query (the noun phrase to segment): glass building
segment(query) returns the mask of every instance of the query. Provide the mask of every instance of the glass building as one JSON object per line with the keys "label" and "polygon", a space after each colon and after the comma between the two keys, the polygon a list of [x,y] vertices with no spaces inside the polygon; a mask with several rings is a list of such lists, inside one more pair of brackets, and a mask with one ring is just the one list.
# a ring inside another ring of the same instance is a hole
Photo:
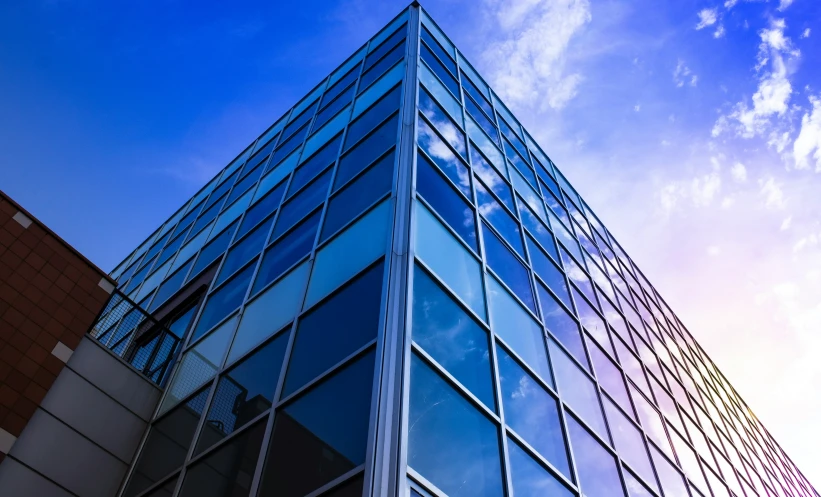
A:
{"label": "glass building", "polygon": [[[240,497],[361,496],[815,497],[819,496],[579,194],[431,18],[416,3],[406,9],[252,143],[112,272],[120,290],[149,312],[163,312],[165,324],[182,343],[159,350],[177,363],[165,378],[153,378],[167,388],[120,494],[124,496]],[[114,349],[129,341],[116,329],[101,339]]]}

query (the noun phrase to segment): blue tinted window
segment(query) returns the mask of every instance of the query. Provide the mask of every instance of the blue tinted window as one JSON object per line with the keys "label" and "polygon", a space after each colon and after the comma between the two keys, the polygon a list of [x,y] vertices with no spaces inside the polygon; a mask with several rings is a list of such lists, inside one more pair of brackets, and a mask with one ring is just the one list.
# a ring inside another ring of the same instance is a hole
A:
{"label": "blue tinted window", "polygon": [[[492,106],[483,93],[478,89],[476,87],[469,78],[468,79],[463,72],[462,77],[462,84],[467,94],[469,94],[478,104],[485,113],[492,118],[494,114]],[[496,136],[495,132],[492,136]]]}
{"label": "blue tinted window", "polygon": [[495,126],[491,121],[479,108],[470,96],[466,96],[465,101],[465,106],[468,112],[476,121],[485,132],[497,143],[499,141],[497,128]]}
{"label": "blue tinted window", "polygon": [[[665,495],[672,497],[687,497],[688,493],[682,476],[675,468],[656,448],[651,445],[650,448],[651,456],[657,471],[658,477]],[[733,475],[729,475],[728,481],[732,481]],[[739,485],[734,481],[736,489]],[[718,460],[722,460],[721,455]],[[740,495],[740,488],[738,492]]]}
{"label": "blue tinted window", "polygon": [[533,296],[530,279],[530,275],[526,268],[486,224],[482,222],[483,230],[483,235],[487,261],[489,266],[533,312],[537,313]]}
{"label": "blue tinted window", "polygon": [[296,132],[289,138],[280,144],[266,167],[266,171],[277,165],[278,163],[301,145],[308,131],[308,127],[307,123],[304,127]]}
{"label": "blue tinted window", "polygon": [[319,101],[315,101],[308,106],[301,114],[294,118],[292,120],[283,130],[280,141],[287,140],[296,130],[310,122]]}
{"label": "blue tinted window", "polygon": [[151,260],[144,266],[134,275],[129,283],[126,287],[124,293],[128,294],[139,286],[139,284],[143,282],[148,271],[153,265],[154,260]]}
{"label": "blue tinted window", "polygon": [[219,284],[261,252],[266,240],[270,226],[270,221],[262,224],[248,235],[248,236],[233,246],[228,252],[225,260],[216,279],[215,285]]}
{"label": "blue tinted window", "polygon": [[537,284],[543,319],[547,328],[570,352],[580,363],[586,366],[587,362],[585,358],[584,348],[578,325],[568,312],[542,284]]}
{"label": "blue tinted window", "polygon": [[388,54],[363,73],[358,87],[360,92],[376,80],[388,69],[403,58],[405,54],[405,42],[403,41],[389,52]]}
{"label": "blue tinted window", "polygon": [[334,163],[338,155],[341,138],[341,134],[333,138],[316,153],[300,165],[295,171],[289,187],[288,197],[292,195],[309,182],[320,172],[328,166]]}
{"label": "blue tinted window", "polygon": [[490,189],[511,211],[515,211],[510,185],[505,181],[495,168],[490,165],[474,145],[470,141],[471,158],[474,170],[483,183],[486,188]]}
{"label": "blue tinted window", "polygon": [[312,127],[312,131],[318,130],[334,116],[346,106],[352,102],[354,94],[355,85],[351,84],[339,97],[318,113]]}
{"label": "blue tinted window", "polygon": [[607,439],[607,432],[600,404],[597,390],[594,384],[573,361],[550,339],[549,348],[556,377],[556,382],[563,399],[601,438]]}
{"label": "blue tinted window", "polygon": [[202,213],[199,218],[195,223],[189,234],[188,238],[196,234],[215,219],[219,213],[222,206],[223,201],[220,201]]}
{"label": "blue tinted window", "polygon": [[343,369],[276,414],[267,461],[263,472],[260,492],[261,496],[301,497],[364,463],[366,455],[373,386],[374,356],[372,351]]}
{"label": "blue tinted window", "polygon": [[573,292],[580,323],[596,341],[602,347],[610,353],[614,355],[614,352],[604,320],[590,305],[580,294],[574,287]]}
{"label": "blue tinted window", "polygon": [[225,251],[231,240],[236,223],[235,223],[221,233],[212,240],[201,250],[190,276],[189,281],[206,267],[219,258]]}
{"label": "blue tinted window", "polygon": [[201,205],[192,209],[179,223],[175,228],[172,233],[172,237],[176,236],[183,233],[186,229],[186,228],[190,227],[200,210]]}
{"label": "blue tinted window", "polygon": [[225,204],[229,205],[238,198],[257,182],[263,170],[262,166],[259,166],[251,171],[243,178],[239,181],[231,192]]}
{"label": "blue tinted window", "polygon": [[394,153],[392,152],[381,158],[378,162],[332,198],[327,209],[322,234],[322,240],[326,239],[368,207],[391,190],[393,180],[394,158]]}
{"label": "blue tinted window", "polygon": [[411,360],[410,401],[408,444],[408,465],[451,497],[496,497],[504,494],[500,463],[500,450],[497,427],[474,407],[419,358],[414,355]]}
{"label": "blue tinted window", "polygon": [[476,183],[477,200],[480,214],[489,221],[492,226],[497,229],[505,240],[520,254],[524,254],[521,238],[521,231],[518,224],[514,219],[490,193],[486,190],[482,184]]}
{"label": "blue tinted window", "polygon": [[[161,251],[164,246],[166,242],[170,237],[170,233],[168,233],[154,243],[147,253],[143,260],[146,261],[150,261]],[[143,266],[146,267],[150,265],[146,264]]]}
{"label": "blue tinted window", "polygon": [[205,206],[202,211],[208,210],[212,206],[216,204],[221,204],[222,203],[217,201],[225,194],[229,191],[237,177],[239,173],[235,171],[232,175],[227,178],[211,193]]}
{"label": "blue tinted window", "polygon": [[572,308],[572,304],[569,296],[567,284],[563,273],[547,256],[529,235],[526,239],[533,269],[544,281],[548,286],[567,306]]}
{"label": "blue tinted window", "polygon": [[230,281],[209,296],[205,304],[197,324],[193,332],[191,341],[195,340],[207,331],[233,311],[240,305],[244,298],[254,269],[254,265],[249,265]]}
{"label": "blue tinted window", "polygon": [[396,143],[398,124],[398,113],[381,125],[377,129],[348,152],[340,161],[334,185],[337,189],[361,171]]}
{"label": "blue tinted window", "polygon": [[605,411],[613,438],[615,446],[623,460],[643,478],[656,489],[655,479],[645,443],[640,430],[608,400],[604,400]]}
{"label": "blue tinted window", "polygon": [[535,175],[523,158],[513,149],[508,140],[503,139],[504,147],[507,157],[520,173],[534,186],[537,185]]}
{"label": "blue tinted window", "polygon": [[[549,189],[557,198],[561,198],[561,196],[558,185],[552,177],[542,177],[545,183]],[[545,197],[549,197],[547,194]]]}
{"label": "blue tinted window", "polygon": [[278,185],[268,194],[246,211],[246,212],[236,237],[241,237],[260,222],[274,212],[278,207],[282,199],[286,183],[283,182]]}
{"label": "blue tinted window", "polygon": [[522,156],[527,157],[527,152],[526,148],[523,143],[519,137],[518,132],[513,130],[505,121],[506,120],[500,118],[499,121],[500,128],[503,134],[507,139],[511,141],[518,151]]}
{"label": "blue tinted window", "polygon": [[419,108],[425,116],[447,141],[452,148],[463,157],[466,157],[465,138],[462,132],[445,113],[441,107],[428,92],[421,88],[419,89]]}
{"label": "blue tinted window", "polygon": [[622,374],[611,360],[603,353],[599,347],[592,345],[588,340],[590,354],[596,376],[600,385],[611,397],[615,399],[619,406],[632,417],[633,413],[629,398]]}
{"label": "blue tinted window", "polygon": [[433,129],[429,126],[425,120],[420,117],[418,120],[418,143],[425,152],[467,197],[471,199],[470,178],[470,174],[466,165],[458,158]]}
{"label": "blue tinted window", "polygon": [[317,211],[306,219],[287,235],[267,249],[264,256],[256,279],[253,287],[252,294],[256,292],[272,281],[304,256],[310,253],[313,247],[321,212]]}
{"label": "blue tinted window", "polygon": [[593,497],[609,497],[624,496],[617,465],[614,457],[584,428],[571,416],[568,416],[568,429],[579,478],[579,485],[584,496]]}
{"label": "blue tinted window", "polygon": [[531,457],[512,439],[508,437],[508,447],[510,463],[510,468],[513,490],[516,497],[574,497],[574,495],[552,475]]}
{"label": "blue tinted window", "polygon": [[412,336],[413,340],[488,407],[495,410],[495,403],[491,375],[487,333],[426,273],[417,266],[414,271]]}
{"label": "blue tinted window", "polygon": [[345,150],[349,148],[380,123],[384,121],[388,116],[399,108],[401,93],[401,85],[397,85],[394,89],[390,91],[349,125],[345,141]]}
{"label": "blue tinted window", "polygon": [[566,270],[567,275],[570,281],[574,283],[584,294],[591,302],[596,302],[596,298],[593,289],[591,280],[584,270],[575,262],[564,249],[561,249],[560,253],[562,261]]}
{"label": "blue tinted window", "polygon": [[560,262],[559,256],[551,232],[547,226],[539,220],[537,216],[521,198],[517,196],[517,201],[521,215],[522,222],[529,232],[554,259],[556,262]]}
{"label": "blue tinted window", "polygon": [[150,312],[156,309],[177,291],[181,287],[187,273],[193,263],[193,259],[192,259],[171,276],[166,278],[160,287],[148,310]]}
{"label": "blue tinted window", "polygon": [[450,92],[459,98],[459,86],[457,80],[445,68],[427,46],[423,43],[420,47],[420,55],[422,59],[432,70],[446,86]]}
{"label": "blue tinted window", "polygon": [[476,237],[475,216],[472,208],[448,183],[438,172],[438,168],[434,167],[423,154],[418,154],[417,167],[417,190],[473,250],[478,252],[478,247]]}
{"label": "blue tinted window", "polygon": [[268,159],[268,155],[273,149],[275,144],[275,140],[272,140],[267,143],[252,157],[248,161],[243,169],[243,175],[245,175],[256,167],[263,163]]}
{"label": "blue tinted window", "polygon": [[327,188],[331,178],[331,172],[329,169],[303,190],[284,205],[280,211],[272,237],[274,240],[283,233],[288,230],[311,211],[323,203],[327,194]]}
{"label": "blue tinted window", "polygon": [[506,423],[530,445],[568,478],[572,479],[559,414],[557,400],[549,393],[532,377],[501,347],[497,347],[498,364]]}
{"label": "blue tinted window", "polygon": [[379,59],[392,50],[400,40],[404,40],[407,30],[406,24],[393,33],[383,42],[379,46],[372,48],[365,60],[364,65],[364,70],[366,71],[372,67]]}
{"label": "blue tinted window", "polygon": [[440,59],[442,64],[455,76],[457,73],[456,63],[452,58],[441,46],[435,39],[425,26],[422,26],[421,33],[421,38],[430,49]]}
{"label": "blue tinted window", "polygon": [[175,239],[168,243],[168,244],[163,250],[158,259],[156,266],[159,267],[176,253],[182,243],[184,238],[183,236],[180,236]]}
{"label": "blue tinted window", "polygon": [[[300,319],[297,330],[283,392],[283,396],[290,394],[376,337],[379,325],[383,274],[383,263],[379,263],[363,273],[347,286]],[[357,312],[350,312],[355,308]]]}
{"label": "blue tinted window", "polygon": [[320,108],[325,107],[334,99],[339,95],[350,91],[349,85],[355,82],[358,77],[360,70],[360,64],[357,65],[336,82],[334,85],[327,89],[323,95]]}

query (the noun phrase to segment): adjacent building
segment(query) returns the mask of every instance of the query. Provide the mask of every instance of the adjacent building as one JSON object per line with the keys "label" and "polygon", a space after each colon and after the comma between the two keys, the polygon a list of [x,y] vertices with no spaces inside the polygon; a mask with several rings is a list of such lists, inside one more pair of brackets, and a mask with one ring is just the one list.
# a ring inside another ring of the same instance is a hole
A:
{"label": "adjacent building", "polygon": [[388,496],[791,497],[819,496],[580,195],[426,12],[415,4],[406,9],[253,142],[110,273],[118,288],[89,334],[164,390],[118,492],[122,497]]}

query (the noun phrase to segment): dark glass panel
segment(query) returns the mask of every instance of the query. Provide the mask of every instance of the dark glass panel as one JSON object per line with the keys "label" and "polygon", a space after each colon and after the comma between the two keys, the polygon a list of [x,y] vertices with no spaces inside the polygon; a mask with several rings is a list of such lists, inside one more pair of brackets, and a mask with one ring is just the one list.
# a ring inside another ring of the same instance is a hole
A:
{"label": "dark glass panel", "polygon": [[270,161],[266,167],[266,171],[270,170],[280,162],[280,161],[288,156],[302,144],[304,139],[307,134],[309,128],[307,124],[304,127],[297,131],[289,138],[280,144],[274,153]]}
{"label": "dark glass panel", "polygon": [[471,198],[470,175],[468,168],[429,125],[421,116],[418,120],[418,144],[422,149],[468,198]]}
{"label": "dark glass panel", "polygon": [[246,212],[237,234],[238,239],[275,211],[279,206],[285,190],[286,182],[283,181],[276,186],[259,201],[249,208]]}
{"label": "dark glass panel", "polygon": [[196,453],[200,452],[237,430],[271,407],[288,340],[288,333],[282,333],[234,367],[220,378],[197,443]]}
{"label": "dark glass panel", "polygon": [[262,262],[252,290],[253,295],[280,275],[303,257],[310,253],[315,241],[317,227],[320,219],[321,212],[317,211],[304,220],[293,230],[284,237],[269,247],[264,254]]}
{"label": "dark glass panel", "polygon": [[408,465],[451,497],[495,497],[504,495],[500,463],[500,448],[497,427],[421,360],[415,354],[411,360],[411,373],[408,448]]}
{"label": "dark glass panel", "polygon": [[407,31],[407,25],[404,25],[394,32],[378,46],[372,49],[366,58],[364,64],[364,70],[366,71],[372,67],[380,58],[391,51],[394,46],[402,40],[404,39]]}
{"label": "dark glass panel", "polygon": [[179,290],[187,274],[193,263],[193,258],[180,268],[171,276],[166,278],[159,288],[148,310],[150,312],[157,309],[162,304],[170,297]]}
{"label": "dark glass panel", "polygon": [[218,202],[230,189],[233,186],[234,182],[238,176],[239,172],[235,172],[227,178],[211,193],[205,206],[203,212],[208,210],[212,205],[222,204],[222,202]]}
{"label": "dark glass panel", "polygon": [[145,278],[146,275],[153,265],[155,259],[151,260],[136,273],[132,278],[129,283],[125,288],[124,293],[129,294],[141,284]]}
{"label": "dark glass panel", "polygon": [[177,253],[177,251],[182,244],[184,237],[179,235],[177,238],[168,243],[168,244],[163,250],[158,258],[158,261],[156,265],[157,268],[161,267],[163,263],[164,263]]}
{"label": "dark glass panel", "polygon": [[420,87],[419,94],[419,108],[424,115],[439,132],[453,149],[463,157],[467,156],[464,134],[429,93]]}
{"label": "dark glass panel", "polygon": [[565,278],[563,273],[547,256],[533,239],[527,235],[526,240],[531,259],[531,262],[534,270],[548,286],[568,307],[572,306]]}
{"label": "dark glass panel", "polygon": [[490,189],[510,210],[515,212],[514,204],[510,186],[495,169],[482,155],[476,147],[470,142],[470,154],[474,171],[481,180],[486,188]]}
{"label": "dark glass panel", "polygon": [[358,87],[359,93],[375,81],[385,72],[404,57],[406,48],[404,40],[370,68],[365,71],[362,76]]}
{"label": "dark glass panel", "polygon": [[296,400],[276,415],[268,456],[262,477],[260,497],[301,497],[365,462],[373,382],[374,354],[369,352]]}
{"label": "dark glass panel", "polygon": [[195,340],[236,309],[242,302],[246,293],[247,288],[254,270],[254,265],[249,265],[231,280],[209,296],[195,328],[193,332],[191,341]]}
{"label": "dark glass panel", "polygon": [[[338,362],[357,350],[376,337],[379,326],[383,273],[383,263],[379,263],[358,276],[344,288],[300,319],[297,330],[282,396],[289,395]],[[350,312],[355,308],[357,312]]]}
{"label": "dark glass panel", "polygon": [[263,171],[263,166],[258,166],[257,168],[251,171],[243,178],[239,181],[231,192],[225,204],[230,205],[256,183]]}
{"label": "dark glass panel", "polygon": [[394,153],[392,152],[381,159],[363,174],[331,198],[325,217],[322,233],[322,240],[326,239],[344,225],[353,219],[364,210],[390,191],[393,183]]}
{"label": "dark glass panel", "polygon": [[512,439],[508,437],[508,449],[510,457],[510,468],[513,490],[516,497],[575,497],[572,493],[551,474],[529,455]]}
{"label": "dark glass panel", "polygon": [[549,462],[566,476],[572,479],[559,413],[558,401],[549,393],[529,374],[501,347],[497,347],[498,365],[506,423]]}
{"label": "dark glass panel", "polygon": [[283,142],[289,138],[298,129],[310,122],[318,105],[318,100],[306,106],[308,107],[300,114],[296,117],[292,119],[290,123],[283,129],[280,141]]}
{"label": "dark glass panel", "polygon": [[338,188],[356,175],[396,143],[398,124],[398,113],[382,124],[377,129],[348,152],[340,161],[333,188]]}
{"label": "dark glass panel", "polygon": [[457,73],[457,66],[451,55],[447,53],[429,31],[426,27],[422,26],[421,31],[421,39],[440,60],[443,65],[455,76]]}
{"label": "dark glass panel", "polygon": [[478,252],[478,246],[476,238],[475,215],[472,208],[450,185],[439,173],[437,168],[422,154],[417,154],[417,190],[434,209],[459,235],[473,250]]}
{"label": "dark glass panel", "polygon": [[439,78],[453,95],[459,100],[459,85],[456,79],[444,66],[423,42],[420,47],[420,54],[421,58]]}
{"label": "dark glass panel", "polygon": [[231,240],[233,232],[236,227],[237,223],[235,222],[213,239],[201,250],[190,276],[188,282],[192,279],[206,267],[223,255]]}
{"label": "dark glass panel", "polygon": [[488,347],[488,334],[425,272],[416,266],[414,271],[412,336],[413,340],[488,407],[495,411],[495,405]]}
{"label": "dark glass panel", "polygon": [[495,143],[499,143],[498,131],[494,124],[491,121],[479,108],[473,99],[468,95],[466,95],[465,102],[465,106],[468,114],[472,116],[480,126],[491,138]]}
{"label": "dark glass panel", "polygon": [[234,245],[227,253],[225,260],[216,279],[215,285],[219,284],[260,253],[264,245],[271,225],[272,219],[267,222],[263,223],[242,240]]}
{"label": "dark glass panel", "polygon": [[586,367],[587,363],[581,336],[577,323],[555,298],[543,285],[537,284],[543,319],[547,328],[578,361]]}
{"label": "dark glass panel", "polygon": [[326,90],[322,98],[320,108],[326,107],[327,105],[339,95],[349,91],[349,86],[356,81],[359,75],[361,64],[357,63],[356,66],[343,76],[332,86]]}
{"label": "dark glass panel", "polygon": [[397,85],[394,89],[390,90],[367,110],[362,113],[358,118],[349,125],[347,134],[345,140],[345,151],[349,148],[399,108],[401,97],[401,85]]}
{"label": "dark glass panel", "polygon": [[272,236],[272,241],[290,229],[299,221],[312,211],[322,204],[326,198],[328,185],[331,179],[332,171],[329,169],[282,206]]}
{"label": "dark glass panel", "polygon": [[481,183],[476,183],[477,201],[480,214],[489,221],[492,226],[497,229],[505,240],[520,254],[524,254],[521,238],[521,231],[519,225],[513,218],[484,187]]}
{"label": "dark glass panel", "polygon": [[221,200],[211,207],[203,212],[195,223],[189,234],[188,239],[192,238],[196,234],[215,219],[219,213],[223,203],[224,197]]}
{"label": "dark glass panel", "polygon": [[319,112],[316,117],[312,126],[312,132],[318,130],[340,111],[353,101],[355,85],[351,84],[340,96]]}
{"label": "dark glass panel", "polygon": [[185,232],[186,228],[190,227],[193,222],[200,211],[202,204],[200,204],[192,209],[189,213],[185,215],[175,228],[172,233],[172,238]]}
{"label": "dark glass panel", "polygon": [[527,269],[487,225],[482,222],[484,243],[488,265],[534,313],[537,313],[530,280],[530,274]]}
{"label": "dark glass panel", "polygon": [[334,163],[339,153],[339,147],[342,135],[339,134],[332,139],[311,157],[303,162],[295,171],[289,187],[288,197],[292,195],[309,182],[328,166]]}

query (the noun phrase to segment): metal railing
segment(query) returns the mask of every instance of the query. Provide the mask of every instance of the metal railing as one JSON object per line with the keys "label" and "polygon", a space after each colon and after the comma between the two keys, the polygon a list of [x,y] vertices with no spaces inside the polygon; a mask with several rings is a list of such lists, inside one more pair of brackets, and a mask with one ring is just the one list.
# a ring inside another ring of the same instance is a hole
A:
{"label": "metal railing", "polygon": [[157,321],[148,313],[118,290],[115,289],[105,307],[87,334],[120,357],[157,385],[164,386],[180,346],[181,339]]}

